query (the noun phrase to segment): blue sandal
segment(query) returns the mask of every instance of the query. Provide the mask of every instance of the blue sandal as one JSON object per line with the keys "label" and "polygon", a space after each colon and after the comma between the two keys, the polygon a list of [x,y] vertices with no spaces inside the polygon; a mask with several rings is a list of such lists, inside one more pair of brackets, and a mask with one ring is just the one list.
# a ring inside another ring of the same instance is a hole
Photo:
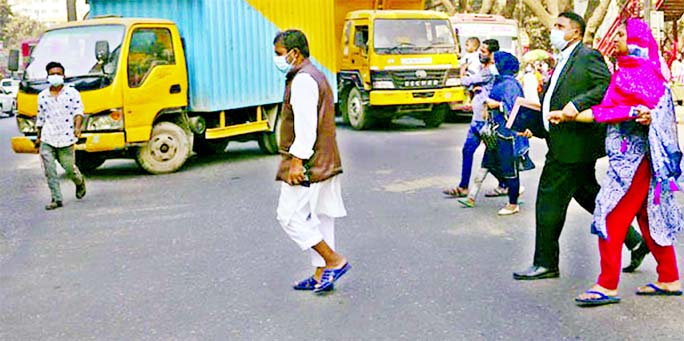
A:
{"label": "blue sandal", "polygon": [[598,298],[589,298],[587,299],[575,298],[575,301],[579,307],[588,307],[599,306],[608,304],[619,303],[621,298],[617,296],[610,296],[598,291],[589,290],[584,292],[587,294],[591,294],[598,295]]}
{"label": "blue sandal", "polygon": [[313,276],[310,277],[305,279],[299,282],[294,284],[293,287],[294,290],[314,290],[316,285],[318,283],[314,278]]}
{"label": "blue sandal", "polygon": [[325,269],[323,272],[321,282],[314,288],[314,293],[320,293],[332,290],[335,281],[342,277],[347,271],[351,269],[351,265],[347,262],[341,268],[337,269]]}
{"label": "blue sandal", "polygon": [[681,290],[677,290],[673,291],[663,289],[657,286],[653,283],[649,283],[645,286],[651,288],[655,291],[641,291],[637,290],[636,295],[647,296],[679,296],[683,295]]}

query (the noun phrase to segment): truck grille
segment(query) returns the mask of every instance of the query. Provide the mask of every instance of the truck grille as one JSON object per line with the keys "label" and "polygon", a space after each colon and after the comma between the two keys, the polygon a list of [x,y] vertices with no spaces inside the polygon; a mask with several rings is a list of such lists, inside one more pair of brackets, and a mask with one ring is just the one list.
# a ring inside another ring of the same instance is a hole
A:
{"label": "truck grille", "polygon": [[392,77],[393,82],[396,89],[423,89],[440,88],[444,86],[446,78],[447,70],[423,70],[419,69],[416,70],[389,71]]}

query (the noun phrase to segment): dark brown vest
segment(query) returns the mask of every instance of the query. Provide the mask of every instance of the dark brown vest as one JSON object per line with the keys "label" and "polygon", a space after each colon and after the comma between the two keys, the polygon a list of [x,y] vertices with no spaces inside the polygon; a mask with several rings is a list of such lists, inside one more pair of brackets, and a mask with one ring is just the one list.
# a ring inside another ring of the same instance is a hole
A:
{"label": "dark brown vest", "polygon": [[317,82],[319,91],[318,102],[318,113],[317,136],[314,146],[314,152],[309,160],[304,160],[305,167],[308,168],[308,176],[311,183],[324,181],[342,172],[341,160],[336,140],[336,134],[334,100],[332,90],[324,74],[320,72],[307,58],[303,63],[294,68],[287,74],[284,100],[280,118],[281,122],[281,138],[279,149],[282,158],[276,178],[279,181],[286,181],[292,157],[288,152],[295,139],[294,122],[295,117],[290,102],[292,80],[299,73],[307,73]]}

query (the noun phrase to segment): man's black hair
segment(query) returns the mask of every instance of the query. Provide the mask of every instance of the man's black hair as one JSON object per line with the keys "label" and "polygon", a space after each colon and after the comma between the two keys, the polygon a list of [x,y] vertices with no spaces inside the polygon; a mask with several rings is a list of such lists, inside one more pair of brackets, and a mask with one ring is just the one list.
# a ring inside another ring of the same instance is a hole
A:
{"label": "man's black hair", "polygon": [[579,27],[581,36],[583,37],[585,33],[586,27],[586,23],[582,16],[578,14],[571,11],[567,11],[560,14],[559,13],[559,17],[563,17],[568,19]]}
{"label": "man's black hair", "polygon": [[61,63],[52,61],[53,62],[49,62],[46,66],[46,72],[48,72],[49,74],[50,69],[55,68],[60,68],[62,69],[62,73],[65,73],[65,69],[63,65]]}
{"label": "man's black hair", "polygon": [[498,52],[500,48],[498,40],[494,39],[488,39],[484,41],[483,40],[482,44],[486,45],[490,53]]}
{"label": "man's black hair", "polygon": [[285,48],[289,51],[296,48],[300,51],[301,55],[305,58],[309,58],[310,55],[308,42],[306,37],[304,33],[299,30],[292,29],[281,32],[278,32],[273,41],[274,45],[278,43],[282,44]]}

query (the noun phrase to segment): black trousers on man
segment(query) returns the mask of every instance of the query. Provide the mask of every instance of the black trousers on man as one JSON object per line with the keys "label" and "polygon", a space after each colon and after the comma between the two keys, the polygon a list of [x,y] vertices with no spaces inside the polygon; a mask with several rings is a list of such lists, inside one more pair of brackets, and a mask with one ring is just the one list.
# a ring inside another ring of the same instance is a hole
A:
{"label": "black trousers on man", "polygon": [[[573,198],[577,201],[579,205],[592,214],[595,208],[595,200],[600,188],[595,176],[595,162],[583,163],[565,164],[547,156],[539,183],[536,202],[536,241],[534,259],[534,265],[558,271],[559,265],[559,240],[566,218],[568,206]],[[624,243],[631,250],[638,246],[643,240],[631,225]]]}

